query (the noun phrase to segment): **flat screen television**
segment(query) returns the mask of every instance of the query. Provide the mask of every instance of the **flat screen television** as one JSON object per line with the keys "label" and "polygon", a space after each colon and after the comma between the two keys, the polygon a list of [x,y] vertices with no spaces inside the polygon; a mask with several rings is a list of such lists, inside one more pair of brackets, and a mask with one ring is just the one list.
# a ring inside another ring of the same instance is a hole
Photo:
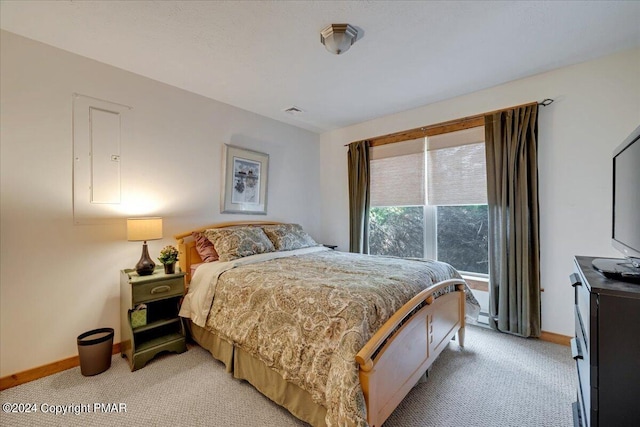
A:
{"label": "flat screen television", "polygon": [[607,277],[623,280],[640,281],[640,125],[624,141],[613,153],[613,186],[612,209],[612,246],[624,255],[625,259],[597,259],[593,261],[593,267]]}

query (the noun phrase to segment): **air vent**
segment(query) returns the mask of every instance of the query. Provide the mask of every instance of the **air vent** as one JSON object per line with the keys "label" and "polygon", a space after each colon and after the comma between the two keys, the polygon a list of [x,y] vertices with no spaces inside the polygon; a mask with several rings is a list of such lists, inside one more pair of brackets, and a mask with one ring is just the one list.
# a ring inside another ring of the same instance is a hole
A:
{"label": "air vent", "polygon": [[285,109],[284,112],[291,115],[299,115],[303,113],[304,113],[304,111],[298,107],[292,106],[292,107]]}

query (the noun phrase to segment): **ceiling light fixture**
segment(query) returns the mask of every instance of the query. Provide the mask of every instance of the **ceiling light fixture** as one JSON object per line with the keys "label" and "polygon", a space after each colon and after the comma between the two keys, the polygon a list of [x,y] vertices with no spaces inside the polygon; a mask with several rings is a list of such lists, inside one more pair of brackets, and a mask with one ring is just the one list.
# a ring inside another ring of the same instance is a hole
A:
{"label": "ceiling light fixture", "polygon": [[321,42],[329,52],[339,55],[347,51],[357,39],[358,34],[358,30],[354,27],[348,24],[332,24],[321,30]]}

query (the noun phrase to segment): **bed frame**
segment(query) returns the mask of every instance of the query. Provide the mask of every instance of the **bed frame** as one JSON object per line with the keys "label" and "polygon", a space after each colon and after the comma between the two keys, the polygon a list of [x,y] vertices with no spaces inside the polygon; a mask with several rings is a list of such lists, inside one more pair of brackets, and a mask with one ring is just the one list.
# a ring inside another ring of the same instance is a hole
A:
{"label": "bed frame", "polygon": [[[396,312],[374,335],[357,354],[355,359],[359,366],[359,375],[367,409],[367,422],[372,427],[380,427],[430,367],[457,332],[459,346],[464,347],[465,317],[465,282],[460,279],[450,279],[436,284],[420,292]],[[203,262],[195,249],[195,243],[187,238],[195,231],[201,231],[212,228],[221,228],[240,225],[254,225],[281,224],[277,222],[259,221],[246,221],[216,224],[204,227],[175,236],[179,251],[179,264],[185,275],[185,287],[190,282],[191,265]],[[449,286],[455,286],[455,292],[446,293],[435,298],[434,294]]]}

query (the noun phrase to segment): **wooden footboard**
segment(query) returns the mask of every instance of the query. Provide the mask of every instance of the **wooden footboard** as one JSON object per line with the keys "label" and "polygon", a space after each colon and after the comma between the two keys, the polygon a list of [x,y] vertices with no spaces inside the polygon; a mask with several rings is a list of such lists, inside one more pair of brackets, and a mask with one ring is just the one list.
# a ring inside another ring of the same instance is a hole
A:
{"label": "wooden footboard", "polygon": [[[460,347],[464,345],[465,309],[464,281],[459,278],[441,282],[426,289],[414,297],[389,319],[356,356],[356,360],[360,367],[360,380],[367,407],[367,422],[372,427],[379,427],[391,414],[431,365],[457,332]],[[456,291],[434,298],[433,294],[449,286],[455,286]]]}

